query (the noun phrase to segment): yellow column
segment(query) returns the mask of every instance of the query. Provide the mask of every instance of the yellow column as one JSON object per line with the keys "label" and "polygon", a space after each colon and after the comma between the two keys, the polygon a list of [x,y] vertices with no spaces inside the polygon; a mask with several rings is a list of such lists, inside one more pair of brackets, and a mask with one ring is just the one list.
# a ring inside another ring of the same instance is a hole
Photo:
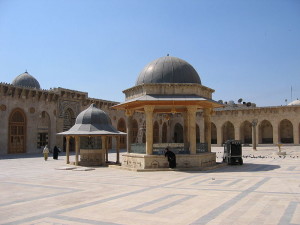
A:
{"label": "yellow column", "polygon": [[205,143],[207,143],[208,147],[208,152],[211,152],[211,114],[212,110],[209,108],[207,108],[203,110],[204,112],[204,125],[205,129],[204,127],[205,137]]}
{"label": "yellow column", "polygon": [[80,142],[80,137],[79,136],[75,136],[75,149],[76,151],[75,164],[77,167],[79,164],[79,156]]}
{"label": "yellow column", "polygon": [[196,154],[196,115],[197,107],[195,106],[189,106],[187,107],[188,119],[188,136],[189,144],[190,154]]}
{"label": "yellow column", "polygon": [[144,106],[144,109],[146,117],[146,154],[148,155],[152,155],[153,153],[153,116],[154,106],[152,106],[146,105],[148,106]]}
{"label": "yellow column", "polygon": [[257,144],[257,134],[256,136],[257,130],[257,123],[258,123],[257,119],[254,119],[252,122],[252,144],[253,150],[256,150]]}
{"label": "yellow column", "polygon": [[70,136],[66,136],[66,164],[69,164],[70,162],[69,157],[70,153],[69,155],[70,150],[69,152],[70,144]]}
{"label": "yellow column", "polygon": [[125,114],[127,117],[127,151],[128,153],[131,152],[132,136],[132,119],[134,111],[132,110],[126,110]]}

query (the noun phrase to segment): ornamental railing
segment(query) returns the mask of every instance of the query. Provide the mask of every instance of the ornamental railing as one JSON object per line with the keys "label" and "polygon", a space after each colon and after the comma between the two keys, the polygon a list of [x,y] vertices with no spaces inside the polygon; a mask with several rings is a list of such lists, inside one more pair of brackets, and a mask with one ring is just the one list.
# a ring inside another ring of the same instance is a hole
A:
{"label": "ornamental railing", "polygon": [[206,143],[197,143],[196,146],[196,151],[197,155],[199,153],[204,153],[208,152],[208,144]]}
{"label": "ornamental railing", "polygon": [[131,149],[130,153],[145,154],[146,154],[146,144],[144,143],[138,143],[134,144],[131,144]]}

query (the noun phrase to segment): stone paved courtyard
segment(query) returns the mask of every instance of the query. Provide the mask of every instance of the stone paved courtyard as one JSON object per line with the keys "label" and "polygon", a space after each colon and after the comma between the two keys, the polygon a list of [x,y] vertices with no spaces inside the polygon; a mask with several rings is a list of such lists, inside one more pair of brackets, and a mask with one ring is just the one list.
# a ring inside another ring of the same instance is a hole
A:
{"label": "stone paved courtyard", "polygon": [[[272,154],[277,151],[276,145],[267,147],[258,147],[258,151],[254,151],[249,147],[243,147],[244,166],[228,166],[208,171],[176,171],[134,172],[107,167],[86,171],[82,169],[72,170],[65,170],[65,157],[60,155],[59,160],[54,160],[50,157],[48,161],[43,160],[42,155],[11,156],[0,156],[0,224],[68,224],[143,225],[228,224],[300,224],[300,146],[289,147],[283,146],[282,151],[288,152],[285,157]],[[216,147],[212,149],[218,154],[217,160],[221,161],[222,149]],[[111,153],[109,159],[114,160],[115,154]]]}

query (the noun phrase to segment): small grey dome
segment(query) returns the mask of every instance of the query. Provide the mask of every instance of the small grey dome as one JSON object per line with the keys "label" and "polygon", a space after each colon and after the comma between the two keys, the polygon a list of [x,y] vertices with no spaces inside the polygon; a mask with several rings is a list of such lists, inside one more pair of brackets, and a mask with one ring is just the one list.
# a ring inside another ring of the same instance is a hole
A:
{"label": "small grey dome", "polygon": [[97,108],[95,104],[91,104],[90,107],[83,111],[77,116],[75,124],[82,124],[101,125],[111,125],[110,119],[109,118],[107,114],[103,111]]}
{"label": "small grey dome", "polygon": [[38,81],[26,71],[26,72],[21,74],[15,78],[12,82],[12,84],[16,86],[27,87],[33,88],[40,89],[40,85]]}
{"label": "small grey dome", "polygon": [[176,57],[166,56],[167,57],[162,57],[155,60],[146,65],[137,78],[136,85],[151,83],[194,83],[201,84],[200,78],[196,70],[187,62],[181,59]]}

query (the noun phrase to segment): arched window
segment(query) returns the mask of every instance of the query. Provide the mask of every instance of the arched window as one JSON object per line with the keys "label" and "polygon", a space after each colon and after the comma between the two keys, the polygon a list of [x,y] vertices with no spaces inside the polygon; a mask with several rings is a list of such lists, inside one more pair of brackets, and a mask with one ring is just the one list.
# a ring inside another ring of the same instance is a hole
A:
{"label": "arched window", "polygon": [[285,119],[280,122],[279,126],[280,142],[283,143],[294,143],[293,134],[293,126],[291,122],[289,120]]}
{"label": "arched window", "polygon": [[44,111],[40,114],[40,116],[39,117],[37,135],[37,148],[41,148],[45,146],[45,145],[49,145],[49,136],[51,132],[50,131],[51,125],[50,121],[50,117],[48,113]]}
{"label": "arched window", "polygon": [[252,125],[249,121],[245,121],[241,124],[240,131],[240,135],[242,143],[247,144],[251,144],[252,142]]}
{"label": "arched window", "polygon": [[273,142],[273,129],[272,125],[269,121],[265,120],[261,122],[259,126],[259,143],[264,144],[272,144]]}
{"label": "arched window", "polygon": [[[119,131],[127,133],[126,132],[126,124],[124,119],[122,118],[120,118],[117,125],[117,130]],[[121,135],[120,138],[120,148],[124,148],[128,147],[126,145],[126,135]]]}
{"label": "arched window", "polygon": [[211,123],[211,144],[217,144],[217,131],[216,126],[212,121]]}
{"label": "arched window", "polygon": [[183,143],[183,128],[181,124],[177,123],[176,124],[174,128],[174,142],[177,143]]}
{"label": "arched window", "polygon": [[25,147],[26,145],[26,118],[24,112],[20,109],[15,109],[11,114],[9,118],[9,144],[8,153],[25,153],[26,151]]}
{"label": "arched window", "polygon": [[227,140],[231,140],[235,139],[234,125],[229,121],[228,121],[224,123],[222,127],[223,141],[224,144]]}
{"label": "arched window", "polygon": [[167,139],[167,125],[164,121],[164,123],[162,127],[162,143],[167,143],[168,142]]}
{"label": "arched window", "polygon": [[155,121],[153,127],[153,143],[159,143],[159,126],[157,121]]}

